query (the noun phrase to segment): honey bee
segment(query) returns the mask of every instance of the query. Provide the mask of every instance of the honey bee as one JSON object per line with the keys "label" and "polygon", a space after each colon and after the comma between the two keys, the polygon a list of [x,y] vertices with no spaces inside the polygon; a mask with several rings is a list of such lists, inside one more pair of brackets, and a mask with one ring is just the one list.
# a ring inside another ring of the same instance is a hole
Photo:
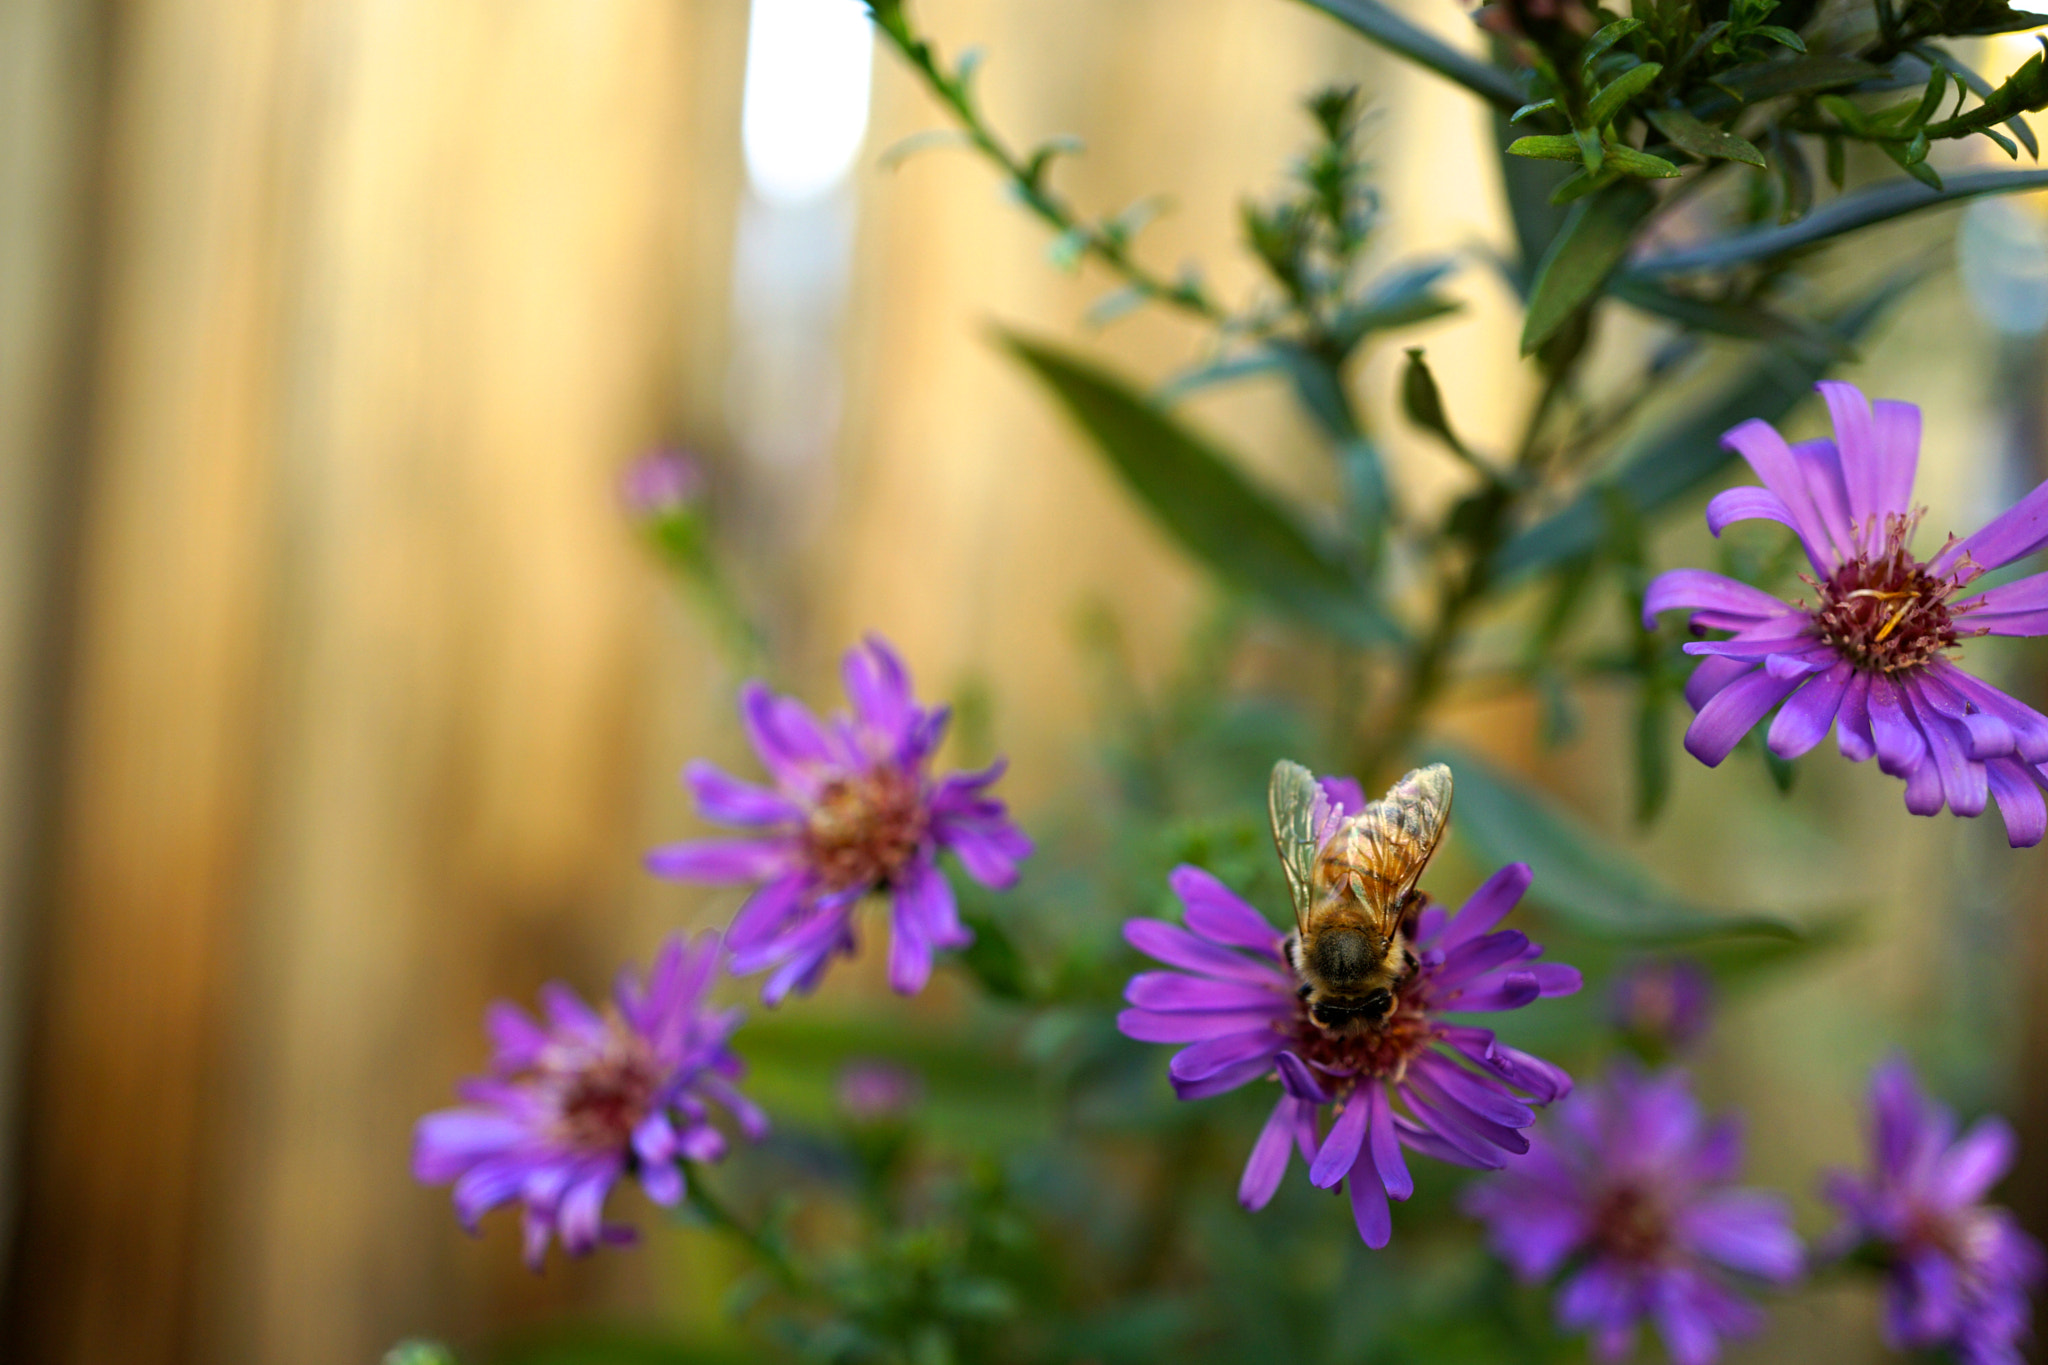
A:
{"label": "honey bee", "polygon": [[1396,990],[1415,964],[1407,939],[1424,900],[1415,886],[1442,839],[1452,804],[1452,773],[1441,763],[1409,772],[1381,799],[1356,812],[1334,810],[1313,775],[1299,764],[1284,759],[1275,765],[1268,790],[1272,831],[1293,900],[1296,928],[1284,947],[1314,1022],[1331,1035],[1352,1036],[1381,1024],[1393,1008]]}

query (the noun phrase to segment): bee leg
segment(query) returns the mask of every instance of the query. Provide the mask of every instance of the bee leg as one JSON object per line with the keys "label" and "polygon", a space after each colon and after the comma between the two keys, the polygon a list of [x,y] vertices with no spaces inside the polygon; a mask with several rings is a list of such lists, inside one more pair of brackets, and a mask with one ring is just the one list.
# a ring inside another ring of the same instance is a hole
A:
{"label": "bee leg", "polygon": [[1311,984],[1305,983],[1298,988],[1296,993],[1298,998],[1306,1000],[1312,994],[1313,988]]}

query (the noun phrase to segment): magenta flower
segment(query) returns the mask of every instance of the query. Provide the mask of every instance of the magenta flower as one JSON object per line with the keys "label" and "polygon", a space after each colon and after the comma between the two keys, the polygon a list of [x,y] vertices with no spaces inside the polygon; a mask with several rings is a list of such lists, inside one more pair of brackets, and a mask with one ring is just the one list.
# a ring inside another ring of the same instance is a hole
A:
{"label": "magenta flower", "polygon": [[1706,1365],[1718,1358],[1720,1339],[1751,1333],[1760,1325],[1760,1310],[1733,1291],[1726,1271],[1782,1285],[1800,1278],[1803,1254],[1781,1198],[1729,1185],[1740,1162],[1740,1138],[1732,1123],[1708,1124],[1678,1071],[1647,1077],[1625,1066],[1561,1106],[1538,1131],[1527,1157],[1465,1191],[1464,1208],[1487,1225],[1489,1242],[1521,1279],[1532,1282],[1547,1278],[1571,1261],[1576,1266],[1558,1292],[1554,1310],[1562,1330],[1589,1333],[1598,1359],[1617,1362],[1631,1355],[1640,1323],[1653,1323],[1675,1365]]}
{"label": "magenta flower", "polygon": [[822,723],[800,703],[752,682],[741,691],[741,720],[775,787],[751,786],[700,760],[689,765],[685,778],[705,819],[749,830],[745,838],[685,842],[652,851],[646,865],[658,875],[685,881],[758,884],[726,933],[735,973],[771,972],[761,996],[768,1005],[814,988],[834,955],[855,951],[853,912],[863,897],[878,892],[891,899],[890,983],[901,994],[917,993],[928,981],[935,949],[965,947],[973,937],[959,919],[953,889],[936,864],[941,850],[953,851],[968,875],[986,886],[1009,887],[1032,844],[1008,819],[1004,804],[986,794],[1005,764],[934,780],[928,770],[949,713],[918,706],[903,662],[882,639],[873,636],[844,656],[843,677],[854,711]]}
{"label": "magenta flower", "polygon": [[1863,1246],[1889,1266],[1884,1325],[1887,1342],[1896,1350],[1947,1348],[1965,1365],[2017,1365],[2024,1357],[2018,1346],[2032,1335],[2029,1291],[2043,1279],[2043,1249],[2006,1210],[1979,1202],[2011,1167],[2017,1143],[2010,1127],[1997,1116],[1983,1118],[1958,1140],[1953,1114],[1921,1092],[1905,1062],[1895,1060],[1877,1069],[1871,1086],[1873,1170],[1865,1178],[1838,1171],[1827,1183],[1827,1196],[1843,1210],[1848,1222],[1832,1239],[1838,1252]]}
{"label": "magenta flower", "polygon": [[[1377,1029],[1349,1038],[1333,1037],[1313,1022],[1282,956],[1283,934],[1209,873],[1191,866],[1177,867],[1169,882],[1185,909],[1186,928],[1151,919],[1129,920],[1124,935],[1134,947],[1178,971],[1142,972],[1129,982],[1118,1028],[1139,1041],[1187,1044],[1170,1062],[1168,1077],[1181,1100],[1203,1099],[1269,1076],[1279,1081],[1280,1097],[1245,1166],[1238,1198],[1254,1211],[1272,1199],[1297,1148],[1315,1185],[1328,1190],[1347,1180],[1356,1227],[1368,1247],[1384,1247],[1392,1236],[1389,1199],[1406,1200],[1414,1189],[1402,1148],[1462,1166],[1492,1170],[1529,1145],[1521,1131],[1535,1120],[1533,1108],[1569,1094],[1571,1079],[1558,1067],[1500,1043],[1490,1030],[1450,1021],[1449,1015],[1510,1010],[1580,989],[1580,975],[1567,965],[1534,962],[1543,950],[1517,931],[1489,932],[1518,902],[1531,877],[1526,865],[1504,867],[1478,889],[1454,918],[1431,906],[1419,918],[1412,946],[1418,967],[1399,986],[1394,1010]],[[1319,1116],[1327,1105],[1335,1114],[1327,1133],[1319,1133]]]}
{"label": "magenta flower", "polygon": [[705,480],[702,466],[693,455],[683,450],[663,448],[645,454],[626,470],[620,481],[620,495],[630,513],[639,519],[654,519],[676,515],[695,506],[703,496]]}
{"label": "magenta flower", "polygon": [[545,1023],[502,1001],[486,1017],[496,1048],[490,1075],[465,1082],[459,1092],[470,1106],[428,1114],[416,1125],[414,1174],[422,1183],[452,1183],[457,1216],[473,1233],[483,1212],[515,1199],[524,1202],[525,1260],[538,1271],[554,1234],[571,1254],[587,1254],[601,1241],[631,1240],[631,1229],[603,1224],[603,1206],[612,1187],[630,1173],[657,1204],[674,1205],[686,1192],[680,1160],[716,1161],[726,1152],[726,1137],[711,1123],[711,1103],[727,1109],[749,1139],[766,1134],[766,1116],[733,1086],[743,1067],[725,1044],[742,1017],[737,1010],[709,1010],[703,997],[718,965],[719,936],[705,932],[691,945],[678,935],[664,946],[644,984],[629,970],[620,975],[611,1006],[599,1013],[559,983],[542,990]]}
{"label": "magenta flower", "polygon": [[2048,481],[1965,540],[1950,539],[1929,559],[1916,558],[1910,543],[1924,510],[1910,505],[1920,436],[1920,410],[1902,401],[1870,403],[1852,384],[1822,382],[1837,437],[1790,446],[1766,423],[1752,419],[1726,434],[1723,442],[1746,459],[1765,485],[1729,489],[1711,500],[1706,518],[1715,535],[1734,520],[1767,519],[1792,527],[1812,564],[1813,602],[1789,603],[1715,573],[1685,568],[1660,575],[1645,596],[1645,626],[1664,609],[1691,608],[1693,628],[1732,632],[1729,639],[1688,643],[1685,651],[1705,657],[1684,689],[1696,712],[1685,747],[1708,766],[1717,766],[1766,714],[1783,703],[1767,734],[1771,750],[1786,760],[1807,753],[1834,727],[1841,752],[1855,762],[1875,757],[1884,773],[1903,779],[1909,812],[1976,817],[1995,796],[2013,847],[2037,844],[2047,829],[2048,718],[1961,669],[1953,657],[1962,638],[1982,634],[2028,636],[2048,633],[2048,574],[2037,574],[1986,590],[1970,589],[1978,577],[2048,546]]}

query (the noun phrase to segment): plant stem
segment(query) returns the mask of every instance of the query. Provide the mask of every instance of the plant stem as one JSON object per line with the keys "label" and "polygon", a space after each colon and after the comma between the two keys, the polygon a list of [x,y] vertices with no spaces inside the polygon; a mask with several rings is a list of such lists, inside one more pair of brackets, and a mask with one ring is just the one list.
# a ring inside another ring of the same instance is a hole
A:
{"label": "plant stem", "polygon": [[1226,322],[1228,315],[1194,279],[1168,280],[1132,260],[1121,231],[1082,221],[1069,205],[1043,183],[1055,149],[1041,148],[1027,161],[1016,156],[979,115],[966,74],[945,72],[930,44],[914,32],[903,0],[871,0],[870,9],[878,30],[921,76],[930,90],[951,111],[972,145],[1003,173],[1021,202],[1043,221],[1077,244],[1081,254],[1095,257],[1122,278],[1127,286],[1151,301],[1163,303],[1215,323]]}
{"label": "plant stem", "polygon": [[685,1163],[686,1201],[701,1214],[707,1223],[728,1233],[741,1243],[793,1294],[804,1295],[810,1287],[805,1276],[779,1245],[747,1225],[706,1187],[701,1167]]}

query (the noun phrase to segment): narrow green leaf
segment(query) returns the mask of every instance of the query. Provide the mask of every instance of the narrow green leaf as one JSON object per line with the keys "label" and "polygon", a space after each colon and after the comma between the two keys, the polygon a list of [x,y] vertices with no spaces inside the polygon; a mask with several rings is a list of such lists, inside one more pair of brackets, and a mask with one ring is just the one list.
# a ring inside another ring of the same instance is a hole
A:
{"label": "narrow green leaf", "polygon": [[1505,72],[1464,54],[1417,26],[1378,0],[1305,0],[1310,5],[1325,12],[1376,43],[1459,84],[1505,110],[1513,110],[1526,101],[1523,92]]}
{"label": "narrow green leaf", "polygon": [[1596,127],[1604,127],[1615,119],[1629,102],[1649,88],[1662,73],[1661,63],[1645,62],[1626,71],[1600,90],[1593,98],[1589,107],[1589,120]]}
{"label": "narrow green leaf", "polygon": [[[1946,50],[1930,43],[1914,45],[1910,51],[1924,61],[1945,67],[1969,90],[1981,99],[1987,99],[1993,94],[1993,86],[1989,82]],[[2012,136],[2038,160],[2040,153],[2039,145],[2032,131],[2023,118],[2013,117],[2005,125]]]}
{"label": "narrow green leaf", "polygon": [[1724,302],[1697,298],[1668,289],[1653,281],[1623,278],[1610,285],[1611,294],[1629,305],[1700,332],[1747,340],[1784,342],[1791,349],[1819,358],[1852,359],[1855,352],[1831,331],[1808,320],[1781,313],[1758,303]]}
{"label": "narrow green leaf", "polygon": [[1724,270],[1771,259],[1867,227],[1931,208],[1983,195],[2048,188],[2048,169],[1980,172],[1951,176],[1945,188],[1937,192],[1908,181],[1894,180],[1838,198],[1794,223],[1733,234],[1694,246],[1667,251],[1632,264],[1627,274],[1644,278],[1699,271]]}
{"label": "narrow green leaf", "polygon": [[1001,334],[1002,344],[1046,383],[1139,500],[1181,545],[1225,580],[1258,596],[1276,611],[1308,621],[1343,638],[1363,643],[1399,639],[1400,632],[1371,601],[1365,586],[1282,505],[1248,479],[1232,459],[1139,396],[1128,385],[1091,364],[1016,334]]}
{"label": "narrow green leaf", "polygon": [[1496,134],[1496,158],[1515,236],[1516,256],[1510,271],[1512,284],[1526,301],[1538,264],[1560,232],[1566,214],[1549,201],[1563,178],[1557,168],[1520,157],[1507,156],[1505,148],[1514,137],[1506,119],[1496,112],[1493,120]]}
{"label": "narrow green leaf", "polygon": [[[1926,148],[1926,141],[1924,131],[1911,146],[1903,147],[1897,143],[1883,142],[1876,144],[1883,153],[1909,175],[1932,191],[1939,193],[1944,187],[1941,177],[1924,159]],[[1918,148],[1919,158],[1914,158],[1913,151]]]}
{"label": "narrow green leaf", "polygon": [[1883,76],[1883,68],[1853,58],[1829,55],[1815,55],[1738,67],[1719,76],[1716,83],[1733,92],[1745,102],[1752,103],[1780,96],[1854,85]]}
{"label": "narrow green leaf", "polygon": [[1655,822],[1668,800],[1671,779],[1669,719],[1670,706],[1668,691],[1654,677],[1646,677],[1640,687],[1636,720],[1635,747],[1636,802],[1634,815],[1638,824],[1647,826]]}
{"label": "narrow green leaf", "polygon": [[1154,402],[1161,406],[1172,406],[1194,393],[1243,379],[1284,372],[1286,362],[1265,347],[1250,352],[1227,356],[1190,367],[1165,381],[1154,393]]}
{"label": "narrow green leaf", "polygon": [[1751,143],[1738,135],[1707,123],[1683,107],[1650,108],[1644,112],[1650,123],[1666,138],[1682,150],[1701,159],[1727,159],[1761,167],[1766,164],[1762,153]]}
{"label": "narrow green leaf", "polygon": [[1521,340],[1522,353],[1531,354],[1597,295],[1626,254],[1636,229],[1654,206],[1656,200],[1643,186],[1631,180],[1614,184],[1577,204],[1538,270]]}
{"label": "narrow green leaf", "polygon": [[1590,71],[1594,63],[1621,39],[1642,28],[1642,21],[1631,17],[1620,19],[1601,28],[1588,39],[1581,60],[1582,68]]}
{"label": "narrow green leaf", "polygon": [[1730,914],[1697,904],[1664,886],[1636,861],[1606,846],[1601,837],[1564,812],[1554,797],[1531,789],[1466,752],[1441,750],[1427,754],[1427,761],[1448,763],[1455,777],[1455,829],[1477,847],[1485,863],[1527,862],[1534,875],[1527,898],[1568,929],[1597,939],[1641,945],[1689,943],[1731,937],[1759,937],[1795,941],[1804,937],[1798,928],[1777,917],[1758,914]]}
{"label": "narrow green leaf", "polygon": [[[1773,346],[1759,351],[1714,397],[1631,443],[1602,482],[1622,490],[1646,517],[1705,484],[1733,457],[1719,444],[1722,434],[1751,416],[1777,423],[1801,400],[1811,397],[1812,385],[1827,373],[1828,359]],[[1494,576],[1501,580],[1587,555],[1600,546],[1606,524],[1601,491],[1590,488],[1553,515],[1520,532],[1504,545],[1494,560]],[[1844,343],[1853,343],[1913,281],[1917,276],[1893,280],[1833,320],[1828,327]]]}
{"label": "narrow green leaf", "polygon": [[1560,135],[1534,135],[1518,138],[1505,149],[1511,155],[1539,159],[1577,162],[1581,160],[1580,144],[1576,137]]}
{"label": "narrow green leaf", "polygon": [[1624,144],[1608,146],[1608,160],[1611,168],[1624,174],[1639,178],[1675,178],[1682,174],[1680,168],[1671,162],[1655,155],[1637,150]]}
{"label": "narrow green leaf", "polygon": [[1537,113],[1555,109],[1558,102],[1553,98],[1534,103],[1524,104],[1513,112],[1509,117],[1508,122],[1512,124]]}
{"label": "narrow green leaf", "polygon": [[1765,25],[1750,31],[1755,36],[1766,38],[1803,55],[1807,52],[1807,47],[1800,35],[1788,28],[1776,25]]}
{"label": "narrow green leaf", "polygon": [[910,134],[892,145],[879,156],[877,163],[880,168],[893,170],[912,157],[924,151],[942,147],[973,147],[972,137],[965,130],[953,128],[933,128]]}

